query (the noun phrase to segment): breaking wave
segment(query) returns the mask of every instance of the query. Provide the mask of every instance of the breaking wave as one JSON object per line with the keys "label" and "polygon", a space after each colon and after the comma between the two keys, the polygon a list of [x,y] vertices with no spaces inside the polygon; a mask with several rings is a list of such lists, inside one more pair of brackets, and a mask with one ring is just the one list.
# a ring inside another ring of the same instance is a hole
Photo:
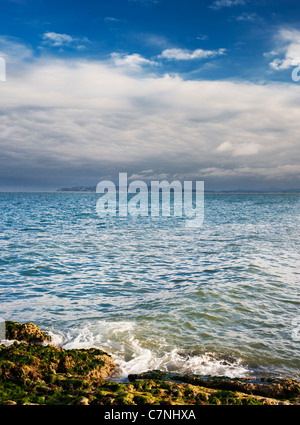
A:
{"label": "breaking wave", "polygon": [[82,327],[72,327],[64,332],[60,331],[48,331],[52,338],[52,343],[67,349],[89,348],[96,347],[104,350],[111,354],[117,366],[112,376],[115,380],[126,380],[129,374],[136,374],[151,370],[159,370],[173,373],[186,374],[221,376],[226,376],[231,378],[238,377],[243,377],[251,375],[251,370],[245,365],[241,359],[237,359],[210,351],[199,353],[177,347],[171,347],[167,344],[163,344],[161,341],[156,344],[152,341],[142,340],[135,335],[135,323],[123,321],[119,322],[96,321]]}

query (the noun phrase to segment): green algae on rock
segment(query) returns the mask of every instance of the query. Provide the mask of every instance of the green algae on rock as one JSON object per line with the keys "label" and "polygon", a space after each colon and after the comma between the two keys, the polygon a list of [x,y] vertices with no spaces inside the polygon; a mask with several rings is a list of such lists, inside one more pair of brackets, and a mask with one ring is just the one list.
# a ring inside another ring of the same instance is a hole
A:
{"label": "green algae on rock", "polygon": [[109,356],[101,350],[93,348],[89,349],[67,350],[50,345],[45,346],[32,344],[16,343],[8,347],[0,346],[0,376],[2,379],[19,382],[25,379],[42,380],[52,382],[57,374],[84,378],[90,380],[104,379],[108,377],[115,366],[110,356]]}
{"label": "green algae on rock", "polygon": [[109,377],[115,366],[110,355],[97,348],[64,350],[63,348],[50,345],[51,338],[37,326],[32,323],[21,324],[16,322],[6,322],[7,330],[6,338],[16,340],[11,346],[0,345],[0,404],[63,404],[78,401],[76,397],[80,395],[82,400],[92,381],[97,386],[99,382]]}
{"label": "green algae on rock", "polygon": [[86,349],[74,349],[68,350],[48,344],[41,345],[42,342],[49,342],[49,337],[35,325],[9,322],[8,333],[10,339],[19,339],[26,342],[15,342],[9,346],[0,345],[0,404],[11,405],[21,404],[48,405],[189,405],[246,405],[299,404],[300,384],[294,380],[278,379],[267,379],[255,380],[251,378],[239,379],[204,377],[187,375],[183,376],[160,371],[151,371],[136,375],[130,375],[128,383],[120,383],[108,380],[115,366],[111,356],[99,349],[94,348]]}
{"label": "green algae on rock", "polygon": [[6,321],[6,339],[11,340],[23,341],[30,343],[36,343],[51,342],[51,337],[47,333],[42,331],[38,326],[30,322],[29,323],[21,324],[17,322],[10,321]]}
{"label": "green algae on rock", "polygon": [[[241,378],[215,377],[207,376],[209,377],[190,375],[181,375],[159,371],[150,371],[140,374],[133,374],[129,375],[129,381],[134,382],[152,379],[167,382],[187,383],[195,387],[206,389],[214,392],[214,398],[220,399],[218,403],[216,399],[214,404],[237,404],[238,400],[246,400],[248,395],[248,404],[270,404],[295,403],[300,404],[300,384],[297,380],[282,378]],[[238,398],[233,399],[231,396],[239,394]],[[229,398],[230,403],[224,403]]]}

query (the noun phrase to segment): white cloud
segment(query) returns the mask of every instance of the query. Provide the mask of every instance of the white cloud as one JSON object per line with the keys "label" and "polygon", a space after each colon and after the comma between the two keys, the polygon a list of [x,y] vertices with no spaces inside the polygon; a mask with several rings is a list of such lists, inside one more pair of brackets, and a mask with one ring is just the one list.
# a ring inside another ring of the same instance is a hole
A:
{"label": "white cloud", "polygon": [[152,47],[158,47],[163,48],[167,46],[169,44],[167,40],[164,36],[155,34],[147,33],[149,34],[139,34],[138,36],[143,39],[144,43]]}
{"label": "white cloud", "polygon": [[113,23],[121,22],[121,19],[120,19],[113,17],[108,16],[104,18],[104,21],[108,22]]}
{"label": "white cloud", "polygon": [[7,62],[12,63],[18,63],[23,62],[33,57],[33,51],[30,46],[28,46],[13,37],[4,36],[0,36],[0,56],[4,58]]}
{"label": "white cloud", "polygon": [[217,147],[215,151],[218,152],[229,152],[233,150],[233,146],[231,142],[226,141],[224,142]]}
{"label": "white cloud", "polygon": [[209,50],[197,49],[193,51],[191,51],[184,49],[174,48],[170,48],[172,49],[166,49],[157,57],[162,58],[178,60],[184,60],[203,59],[225,54],[226,50],[222,48],[217,50]]}
{"label": "white cloud", "polygon": [[300,31],[293,29],[280,29],[275,37],[275,42],[277,46],[276,50],[265,54],[265,56],[271,55],[275,57],[276,53],[279,57],[274,58],[274,60],[268,65],[275,70],[284,70],[294,66],[300,65]]}
{"label": "white cloud", "polygon": [[246,0],[217,0],[213,2],[209,7],[216,10],[228,7],[237,6],[242,6],[246,4]]}
{"label": "white cloud", "polygon": [[71,43],[74,41],[72,37],[70,35],[64,34],[60,34],[52,32],[47,32],[42,35],[43,40],[56,47]]}
{"label": "white cloud", "polygon": [[241,15],[237,16],[236,20],[242,22],[257,22],[261,20],[256,13],[242,13]]}
{"label": "white cloud", "polygon": [[215,152],[221,152],[219,153],[227,152],[231,152],[233,156],[241,156],[256,155],[260,150],[260,145],[257,143],[244,143],[239,141],[239,142],[234,144],[230,142],[226,141],[221,144],[216,148]]}
{"label": "white cloud", "polygon": [[205,34],[200,34],[195,38],[198,40],[205,41],[203,40],[208,40],[208,36]]}
{"label": "white cloud", "polygon": [[269,52],[264,52],[263,55],[265,57],[270,58],[274,56],[276,56],[280,53],[279,52],[274,50]]}
{"label": "white cloud", "polygon": [[47,32],[42,35],[42,38],[44,42],[44,44],[48,45],[52,47],[64,47],[73,46],[77,48],[82,49],[84,46],[83,42],[84,43],[88,42],[89,41],[87,37],[79,38],[75,38],[67,34],[61,34],[53,32]]}
{"label": "white cloud", "polygon": [[158,63],[145,58],[138,54],[128,54],[130,55],[115,53],[111,53],[111,57],[115,65],[118,66],[125,67],[135,71],[139,71],[141,70],[143,66],[152,65],[150,66],[157,65],[158,65]]}

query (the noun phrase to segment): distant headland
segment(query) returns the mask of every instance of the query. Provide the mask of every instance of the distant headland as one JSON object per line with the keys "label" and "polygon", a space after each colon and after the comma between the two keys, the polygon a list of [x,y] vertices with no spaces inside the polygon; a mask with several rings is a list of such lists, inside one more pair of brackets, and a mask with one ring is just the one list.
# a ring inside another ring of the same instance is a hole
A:
{"label": "distant headland", "polygon": [[[213,193],[211,194],[218,193],[237,193],[235,194],[241,193],[248,194],[255,193],[259,194],[268,193],[300,193],[300,188],[298,189],[279,189],[273,188],[271,189],[259,190],[243,189],[239,189],[217,190],[205,190],[205,193]],[[96,186],[75,186],[73,187],[69,187],[61,188],[57,189],[57,192],[96,192]],[[117,189],[118,191],[118,186]]]}
{"label": "distant headland", "polygon": [[96,192],[96,186],[74,186],[76,187],[64,188],[57,189],[58,192]]}

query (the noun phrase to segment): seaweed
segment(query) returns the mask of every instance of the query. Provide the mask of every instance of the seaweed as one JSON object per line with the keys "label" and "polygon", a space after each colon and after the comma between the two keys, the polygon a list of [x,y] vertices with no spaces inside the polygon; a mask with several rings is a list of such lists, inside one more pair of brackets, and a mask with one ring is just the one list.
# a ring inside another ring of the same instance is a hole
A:
{"label": "seaweed", "polygon": [[0,345],[0,404],[13,405],[18,404],[73,405],[191,405],[240,405],[299,404],[300,383],[292,379],[268,378],[257,379],[249,378],[232,379],[224,377],[209,377],[173,374],[157,370],[129,376],[129,382],[123,383],[108,380],[115,366],[110,355],[97,348],[68,350],[49,344],[51,338],[34,324],[21,324],[13,322],[7,322],[9,339],[18,339],[23,342],[15,342],[9,346]]}

